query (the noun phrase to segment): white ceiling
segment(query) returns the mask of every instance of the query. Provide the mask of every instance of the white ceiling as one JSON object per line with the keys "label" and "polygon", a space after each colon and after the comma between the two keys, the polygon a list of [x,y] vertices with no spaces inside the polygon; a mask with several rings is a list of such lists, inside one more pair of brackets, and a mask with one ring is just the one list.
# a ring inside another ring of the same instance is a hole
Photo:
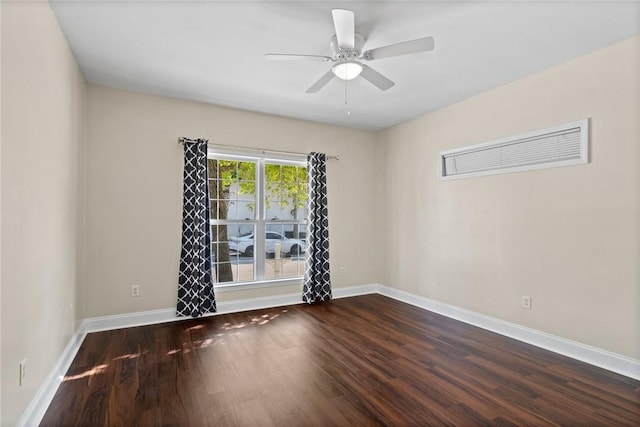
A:
{"label": "white ceiling", "polygon": [[[303,1],[195,1],[49,0],[87,81],[95,84],[364,129],[383,129],[606,46],[640,33],[640,3],[636,1],[542,1],[456,2],[347,1],[337,2]],[[346,8],[355,11],[356,30],[365,36],[367,49],[427,36],[434,36],[436,48],[430,52],[373,61],[368,64],[395,82],[395,87],[383,92],[360,77],[348,83],[349,105],[345,108],[345,83],[335,78],[317,94],[305,94],[306,90],[331,67],[328,63],[264,61],[264,53],[292,53],[330,55],[329,40],[334,33],[331,8]]]}

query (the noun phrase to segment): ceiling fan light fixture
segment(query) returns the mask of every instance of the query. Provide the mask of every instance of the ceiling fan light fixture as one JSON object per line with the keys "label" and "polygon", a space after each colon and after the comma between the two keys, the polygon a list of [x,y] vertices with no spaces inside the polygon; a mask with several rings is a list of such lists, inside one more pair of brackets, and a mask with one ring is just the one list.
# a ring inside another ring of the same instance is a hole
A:
{"label": "ceiling fan light fixture", "polygon": [[335,76],[343,80],[352,80],[360,75],[363,69],[362,65],[357,62],[353,61],[347,61],[337,64],[331,69]]}

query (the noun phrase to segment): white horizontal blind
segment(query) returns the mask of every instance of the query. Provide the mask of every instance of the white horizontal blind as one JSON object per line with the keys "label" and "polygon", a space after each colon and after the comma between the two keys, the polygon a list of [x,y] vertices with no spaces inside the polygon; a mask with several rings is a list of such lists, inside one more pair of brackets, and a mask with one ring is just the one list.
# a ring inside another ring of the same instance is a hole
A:
{"label": "white horizontal blind", "polygon": [[587,163],[587,120],[584,120],[534,132],[524,135],[483,144],[454,150],[440,154],[441,169],[440,179],[467,176],[473,176],[527,170],[556,166],[583,163]]}

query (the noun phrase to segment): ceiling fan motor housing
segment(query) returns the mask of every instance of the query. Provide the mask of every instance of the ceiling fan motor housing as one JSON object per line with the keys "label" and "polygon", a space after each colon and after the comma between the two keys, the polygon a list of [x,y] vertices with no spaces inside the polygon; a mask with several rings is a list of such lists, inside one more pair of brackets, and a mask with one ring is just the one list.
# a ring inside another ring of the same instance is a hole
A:
{"label": "ceiling fan motor housing", "polygon": [[333,53],[333,57],[335,61],[353,60],[358,59],[360,55],[364,46],[365,40],[361,34],[356,32],[354,37],[355,43],[354,49],[343,49],[338,46],[337,36],[333,35],[330,41],[330,47]]}
{"label": "ceiling fan motor housing", "polygon": [[272,60],[310,60],[335,63],[331,68],[316,81],[306,92],[311,93],[316,93],[326,85],[335,77],[346,81],[361,77],[383,91],[392,88],[395,83],[370,67],[360,62],[429,51],[434,48],[434,42],[432,37],[425,37],[380,47],[364,51],[365,39],[363,35],[355,31],[355,16],[353,11],[342,9],[332,9],[332,14],[335,31],[335,35],[330,40],[331,57],[322,55],[280,54],[267,54],[264,58]]}

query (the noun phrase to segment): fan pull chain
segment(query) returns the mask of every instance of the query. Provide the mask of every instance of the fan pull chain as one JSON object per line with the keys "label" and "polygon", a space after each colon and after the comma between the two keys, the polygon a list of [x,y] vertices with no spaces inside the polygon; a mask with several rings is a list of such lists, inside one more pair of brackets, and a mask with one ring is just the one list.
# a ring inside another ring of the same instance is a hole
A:
{"label": "fan pull chain", "polygon": [[345,102],[346,114],[349,116],[351,113],[349,109],[349,99],[348,84],[348,80],[345,79],[344,81],[345,85]]}

